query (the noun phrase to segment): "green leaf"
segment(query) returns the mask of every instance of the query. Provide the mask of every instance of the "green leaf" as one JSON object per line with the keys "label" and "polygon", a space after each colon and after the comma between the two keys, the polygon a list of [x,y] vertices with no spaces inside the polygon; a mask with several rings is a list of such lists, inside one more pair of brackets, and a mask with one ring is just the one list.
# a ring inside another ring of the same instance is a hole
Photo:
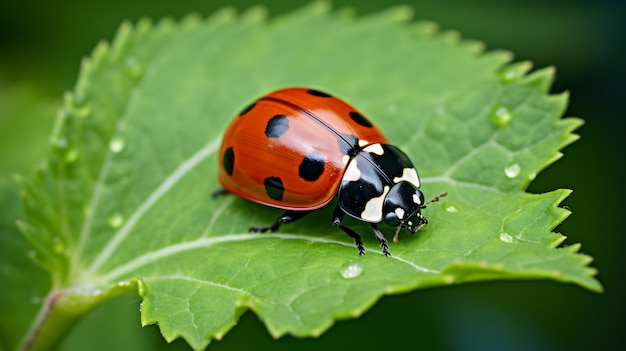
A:
{"label": "green leaf", "polygon": [[[253,9],[238,17],[227,8],[205,20],[192,14],[178,23],[167,19],[155,25],[144,19],[134,26],[124,22],[112,44],[101,43],[83,63],[75,90],[67,94],[52,137],[54,154],[23,187],[27,221],[20,226],[37,253],[37,260],[50,271],[54,282],[46,313],[31,332],[32,349],[58,340],[54,325],[70,325],[101,300],[138,290],[143,299],[141,317],[143,325],[157,323],[168,342],[182,336],[194,349],[202,349],[213,339],[220,339],[248,309],[257,314],[272,335],[318,336],[338,319],[357,317],[371,307],[381,296],[420,288],[494,279],[548,279],[571,282],[594,291],[602,291],[589,257],[578,253],[579,245],[560,247],[566,237],[552,231],[570,212],[557,206],[571,191],[557,190],[539,195],[523,191],[541,170],[560,157],[559,150],[578,138],[572,133],[582,122],[575,118],[562,119],[568,95],[547,95],[554,71],[547,68],[528,74],[530,63],[509,64],[512,56],[506,52],[484,53],[480,42],[462,41],[455,32],[438,32],[433,24],[410,22],[411,11],[401,7],[357,20],[348,10],[330,14],[328,4],[318,2],[291,14],[268,21],[262,8]],[[329,209],[323,209],[273,234],[253,234],[246,231],[251,225],[270,224],[280,212],[231,196],[212,198],[211,193],[219,187],[216,177],[221,134],[236,112],[272,89],[295,85],[316,88],[346,99],[377,123],[394,143],[410,155],[420,172],[426,197],[447,191],[449,196],[423,210],[430,223],[413,236],[402,232],[399,242],[391,244],[392,258],[384,257],[367,225],[346,221],[365,238],[366,256],[359,256],[352,240],[331,224]]]}
{"label": "green leaf", "polygon": [[16,225],[16,219],[23,216],[20,210],[20,200],[19,189],[9,176],[15,172],[27,170],[35,160],[40,159],[47,151],[46,137],[53,118],[46,119],[41,117],[54,117],[55,104],[41,96],[30,85],[16,84],[10,88],[0,82],[0,287],[0,310],[3,316],[0,320],[0,350],[15,350],[20,342],[20,338],[26,334],[39,310],[50,287],[50,279],[48,273],[28,258],[34,251],[29,250],[28,244],[20,233]]}

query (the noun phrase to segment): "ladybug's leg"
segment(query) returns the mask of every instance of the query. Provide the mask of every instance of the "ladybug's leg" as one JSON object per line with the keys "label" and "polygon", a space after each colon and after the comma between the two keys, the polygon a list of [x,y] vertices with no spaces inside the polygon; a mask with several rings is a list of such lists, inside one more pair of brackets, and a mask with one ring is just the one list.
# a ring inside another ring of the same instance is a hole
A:
{"label": "ladybug's leg", "polygon": [[388,243],[382,232],[379,230],[376,224],[371,224],[372,228],[377,239],[379,240],[382,251],[385,256],[390,257],[391,255],[389,251],[388,250]]}
{"label": "ladybug's leg", "polygon": [[307,215],[311,211],[285,211],[272,225],[260,227],[253,226],[248,229],[252,232],[260,232],[262,233],[270,231],[271,232],[278,230],[281,225],[295,221]]}
{"label": "ladybug's leg", "polygon": [[227,194],[231,193],[230,192],[224,188],[220,188],[212,192],[212,197],[215,197],[213,198]]}
{"label": "ladybug's leg", "polygon": [[356,245],[359,251],[359,255],[363,255],[365,252],[362,240],[360,236],[353,230],[341,224],[344,216],[344,212],[337,206],[334,211],[333,216],[333,224],[337,226],[345,233],[351,237],[355,239]]}

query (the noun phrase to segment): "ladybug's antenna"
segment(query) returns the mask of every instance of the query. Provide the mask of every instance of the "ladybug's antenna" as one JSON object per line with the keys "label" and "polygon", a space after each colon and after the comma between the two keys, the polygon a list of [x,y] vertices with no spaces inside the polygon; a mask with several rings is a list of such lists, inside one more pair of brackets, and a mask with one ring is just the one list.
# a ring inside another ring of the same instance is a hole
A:
{"label": "ladybug's antenna", "polygon": [[432,203],[438,202],[440,199],[441,198],[446,196],[449,194],[445,191],[436,196],[431,200],[427,202],[423,205],[422,204],[421,208],[425,208],[428,205]]}
{"label": "ladybug's antenna", "polygon": [[[439,202],[440,198],[444,197],[448,195],[448,193],[444,191],[437,196],[436,196],[431,200],[420,206],[421,209],[425,208],[428,205],[432,203]],[[395,234],[393,238],[393,242],[397,244],[398,240],[399,233],[402,227],[402,222],[397,228]],[[423,224],[419,226],[421,227]]]}
{"label": "ladybug's antenna", "polygon": [[396,243],[398,242],[398,236],[400,231],[402,227],[401,223],[400,225],[398,225],[397,229],[393,238],[393,242]]}

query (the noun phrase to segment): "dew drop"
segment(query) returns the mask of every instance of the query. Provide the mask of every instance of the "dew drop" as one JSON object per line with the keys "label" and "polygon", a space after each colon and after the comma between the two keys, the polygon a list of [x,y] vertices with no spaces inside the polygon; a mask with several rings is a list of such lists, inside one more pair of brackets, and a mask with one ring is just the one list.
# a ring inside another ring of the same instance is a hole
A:
{"label": "dew drop", "polygon": [[132,78],[140,78],[143,73],[144,68],[142,64],[134,57],[128,57],[125,61],[126,71],[128,75]]}
{"label": "dew drop", "polygon": [[92,111],[91,105],[81,105],[73,104],[71,107],[71,113],[75,116],[83,119],[88,117],[91,115]]}
{"label": "dew drop", "polygon": [[503,106],[496,106],[492,111],[490,117],[492,124],[498,128],[501,128],[509,124],[513,120],[513,115],[511,111],[507,108]]}
{"label": "dew drop", "polygon": [[509,166],[505,167],[504,171],[505,175],[509,178],[513,178],[517,177],[520,173],[521,172],[521,168],[519,164],[515,163]]}
{"label": "dew drop", "polygon": [[110,227],[115,229],[121,227],[124,222],[124,217],[118,212],[114,213],[108,217],[107,222],[107,223]]}
{"label": "dew drop", "polygon": [[344,266],[340,272],[341,276],[346,279],[352,279],[360,276],[363,272],[363,268],[361,265],[354,263]]}
{"label": "dew drop", "polygon": [[60,158],[67,163],[71,163],[75,162],[78,158],[78,152],[75,147],[71,144],[67,138],[63,136],[57,138],[52,142],[53,146],[59,154]]}
{"label": "dew drop", "polygon": [[52,247],[54,252],[59,254],[64,252],[66,250],[66,246],[64,242],[60,237],[56,236],[53,238],[53,242]]}
{"label": "dew drop", "polygon": [[67,138],[65,137],[58,137],[53,143],[54,147],[59,150],[63,150],[67,148],[69,146],[69,142]]}
{"label": "dew drop", "polygon": [[132,283],[129,281],[121,281],[117,283],[117,286],[120,287],[125,288],[123,287],[128,287],[132,286]]}
{"label": "dew drop", "polygon": [[73,146],[70,146],[66,151],[64,154],[64,157],[63,157],[66,163],[71,163],[75,162],[78,158],[79,153],[78,152]]}
{"label": "dew drop", "polygon": [[67,118],[71,115],[81,118],[86,118],[90,116],[92,112],[92,108],[90,104],[85,103],[85,100],[83,96],[77,96],[69,92],[64,95],[65,105],[66,107],[64,113]]}
{"label": "dew drop", "polygon": [[124,138],[117,136],[111,139],[109,143],[109,148],[111,152],[116,154],[119,153],[124,150],[125,146],[126,146],[126,142]]}
{"label": "dew drop", "polygon": [[500,80],[505,83],[509,83],[514,81],[518,79],[523,76],[525,70],[521,70],[519,66],[511,66],[513,67],[508,67],[500,72]]}
{"label": "dew drop", "polygon": [[505,232],[501,232],[499,235],[499,239],[504,242],[509,243],[515,243],[516,241],[516,239],[512,237],[509,233]]}
{"label": "dew drop", "polygon": [[460,210],[457,207],[449,203],[444,203],[442,206],[444,210],[450,213],[456,213]]}

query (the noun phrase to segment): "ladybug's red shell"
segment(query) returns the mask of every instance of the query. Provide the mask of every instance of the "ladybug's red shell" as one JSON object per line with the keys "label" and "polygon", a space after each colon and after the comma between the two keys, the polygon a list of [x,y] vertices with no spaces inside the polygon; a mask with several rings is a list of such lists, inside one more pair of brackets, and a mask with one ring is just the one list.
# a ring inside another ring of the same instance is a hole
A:
{"label": "ladybug's red shell", "polygon": [[288,88],[273,92],[259,99],[242,111],[227,128],[219,153],[220,161],[219,181],[226,190],[249,200],[281,209],[296,211],[308,211],[324,206],[336,195],[347,165],[356,149],[374,143],[386,144],[387,140],[380,130],[349,104],[322,92],[304,88]]}

